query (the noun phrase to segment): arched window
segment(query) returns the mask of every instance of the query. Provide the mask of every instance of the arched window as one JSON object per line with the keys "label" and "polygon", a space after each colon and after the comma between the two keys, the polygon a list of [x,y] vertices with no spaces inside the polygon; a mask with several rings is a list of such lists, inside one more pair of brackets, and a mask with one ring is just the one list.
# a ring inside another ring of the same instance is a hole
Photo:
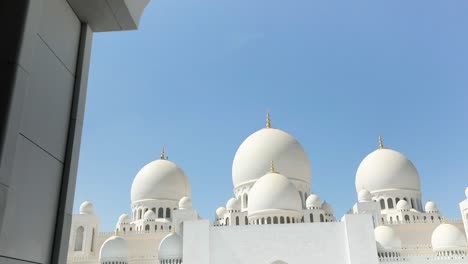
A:
{"label": "arched window", "polygon": [[262,218],[261,220],[261,224],[265,224],[265,218]]}
{"label": "arched window", "polygon": [[236,216],[236,225],[237,225],[241,224],[239,222],[239,216]]}
{"label": "arched window", "polygon": [[267,220],[267,224],[271,224],[271,217],[268,217]]}
{"label": "arched window", "polygon": [[400,201],[400,198],[396,198],[395,201],[395,205],[399,203],[398,202]]}
{"label": "arched window", "polygon": [[324,215],[322,214],[320,214],[320,222],[324,222]]}
{"label": "arched window", "polygon": [[160,228],[162,230],[164,230],[163,225],[161,225]]}
{"label": "arched window", "polygon": [[411,208],[413,208],[414,210],[415,206],[414,198],[411,198]]}
{"label": "arched window", "polygon": [[[95,230],[93,227],[92,231],[91,244],[91,249],[90,247],[91,252],[94,252],[94,244],[95,234]],[[125,229],[124,227],[124,231],[125,233]]]}
{"label": "arched window", "polygon": [[81,226],[77,228],[75,236],[75,242],[74,251],[82,251],[83,249],[84,230],[84,229],[85,228]]}
{"label": "arched window", "polygon": [[166,208],[166,218],[170,218],[171,216],[171,212],[170,208]]}
{"label": "arched window", "polygon": [[299,195],[303,209],[304,207],[304,199],[302,198],[303,196],[302,195],[302,191],[299,191]]}
{"label": "arched window", "polygon": [[171,227],[173,226],[169,225],[169,231],[173,228]]}
{"label": "arched window", "polygon": [[229,218],[230,217],[226,217],[225,222],[226,227],[227,226],[230,225]]}
{"label": "arched window", "polygon": [[314,221],[313,218],[313,214],[311,212],[310,217],[310,222],[312,223]]}
{"label": "arched window", "polygon": [[381,209],[385,209],[385,200],[383,199],[381,199],[380,202]]}
{"label": "arched window", "polygon": [[156,213],[156,208],[152,208],[151,210],[156,214],[157,212]]}
{"label": "arched window", "polygon": [[391,224],[393,222],[393,218],[391,216],[389,221],[390,221]]}
{"label": "arched window", "polygon": [[400,221],[399,216],[396,216],[397,223],[398,222]]}
{"label": "arched window", "polygon": [[283,216],[281,216],[280,219],[280,223],[283,224],[285,223],[285,220]]}
{"label": "arched window", "polygon": [[292,218],[292,223],[295,223],[295,218]]}
{"label": "arched window", "polygon": [[141,219],[142,217],[142,211],[140,208],[138,211],[138,219]]}
{"label": "arched window", "polygon": [[390,209],[394,208],[393,204],[393,200],[390,198],[387,199],[388,208]]}
{"label": "arched window", "polygon": [[276,215],[273,219],[273,224],[278,224],[278,218]]}
{"label": "arched window", "polygon": [[132,227],[130,227],[130,231],[132,231]]}
{"label": "arched window", "polygon": [[245,218],[245,225],[248,225],[248,219],[246,215]]}
{"label": "arched window", "polygon": [[145,226],[145,231],[149,231],[150,230],[150,226],[148,225]]}
{"label": "arched window", "polygon": [[157,225],[155,225],[155,231],[157,231]]}
{"label": "arched window", "polygon": [[405,221],[410,221],[410,219],[409,215],[405,215],[405,217],[404,215]]}
{"label": "arched window", "polygon": [[288,217],[286,218],[288,225],[290,222],[290,217]]}
{"label": "arched window", "polygon": [[158,211],[158,218],[164,218],[164,209],[163,208],[159,208]]}

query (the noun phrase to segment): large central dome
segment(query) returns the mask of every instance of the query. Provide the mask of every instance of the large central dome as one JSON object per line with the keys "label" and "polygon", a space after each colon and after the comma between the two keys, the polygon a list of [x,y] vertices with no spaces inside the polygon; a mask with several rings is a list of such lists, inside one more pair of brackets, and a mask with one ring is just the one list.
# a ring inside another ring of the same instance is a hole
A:
{"label": "large central dome", "polygon": [[264,128],[252,134],[241,144],[236,153],[233,161],[232,172],[233,183],[235,188],[243,184],[255,181],[264,175],[269,169],[270,161],[273,160],[278,170],[289,179],[302,181],[310,184],[311,169],[306,153],[298,141],[289,134],[281,130],[273,128]]}
{"label": "large central dome", "polygon": [[417,170],[410,160],[408,160],[403,154],[390,149],[382,148],[374,151],[364,158],[364,159],[359,166],[356,173],[356,191],[358,192],[365,189],[371,192],[378,191],[395,189],[404,190],[411,190],[420,191],[420,179]]}
{"label": "large central dome", "polygon": [[190,189],[187,177],[185,175],[181,169],[174,163],[168,160],[160,159],[151,162],[143,167],[136,175],[132,184],[131,191],[131,199],[132,203],[137,201],[149,199],[173,200],[178,201],[183,197],[190,197]]}

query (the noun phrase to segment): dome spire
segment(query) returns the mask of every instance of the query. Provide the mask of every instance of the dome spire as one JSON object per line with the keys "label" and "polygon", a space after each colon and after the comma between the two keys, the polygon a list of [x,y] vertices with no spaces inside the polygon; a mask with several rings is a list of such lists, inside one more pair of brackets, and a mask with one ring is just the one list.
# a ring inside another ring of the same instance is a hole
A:
{"label": "dome spire", "polygon": [[271,128],[271,125],[270,114],[269,110],[267,110],[266,121],[266,128]]}
{"label": "dome spire", "polygon": [[382,139],[382,138],[379,134],[379,140],[378,138],[379,144],[379,149],[383,149],[384,147]]}
{"label": "dome spire", "polygon": [[164,144],[163,143],[161,150],[160,158],[161,160],[165,160],[166,159],[165,154]]}
{"label": "dome spire", "polygon": [[270,173],[277,173],[274,167],[274,163],[272,159],[270,162]]}

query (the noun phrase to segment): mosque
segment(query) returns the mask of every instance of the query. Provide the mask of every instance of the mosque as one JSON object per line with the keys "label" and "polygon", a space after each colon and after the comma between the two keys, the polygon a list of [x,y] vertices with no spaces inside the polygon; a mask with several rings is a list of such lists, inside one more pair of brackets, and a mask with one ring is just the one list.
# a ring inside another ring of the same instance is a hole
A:
{"label": "mosque", "polygon": [[265,127],[247,137],[237,150],[232,165],[233,197],[228,200],[225,207],[216,208],[213,221],[202,219],[192,206],[189,181],[183,171],[172,161],[167,160],[163,148],[160,158],[147,164],[136,174],[131,187],[131,214],[120,214],[113,232],[100,232],[99,227],[99,217],[95,213],[91,202],[85,201],[80,207],[79,214],[73,214],[67,262],[71,264],[157,264],[295,264],[310,263],[333,264],[349,264],[406,263],[410,264],[437,263],[468,263],[468,187],[465,192],[467,198],[459,204],[461,219],[447,219],[441,214],[433,201],[427,201],[423,207],[420,177],[414,164],[400,152],[384,147],[380,136],[378,148],[366,156],[358,166],[355,177],[356,201],[345,215],[337,220],[332,206],[312,192],[310,184],[311,172],[309,161],[303,147],[293,136],[282,130],[271,127],[268,113]]}

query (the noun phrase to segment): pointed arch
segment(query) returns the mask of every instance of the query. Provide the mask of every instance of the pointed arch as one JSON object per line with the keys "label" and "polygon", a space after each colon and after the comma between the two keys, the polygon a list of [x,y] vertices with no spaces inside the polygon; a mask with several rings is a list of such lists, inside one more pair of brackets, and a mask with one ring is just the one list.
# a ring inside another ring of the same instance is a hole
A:
{"label": "pointed arch", "polygon": [[76,231],[75,236],[75,237],[74,251],[82,251],[83,249],[84,232],[84,228],[83,226],[79,226]]}

